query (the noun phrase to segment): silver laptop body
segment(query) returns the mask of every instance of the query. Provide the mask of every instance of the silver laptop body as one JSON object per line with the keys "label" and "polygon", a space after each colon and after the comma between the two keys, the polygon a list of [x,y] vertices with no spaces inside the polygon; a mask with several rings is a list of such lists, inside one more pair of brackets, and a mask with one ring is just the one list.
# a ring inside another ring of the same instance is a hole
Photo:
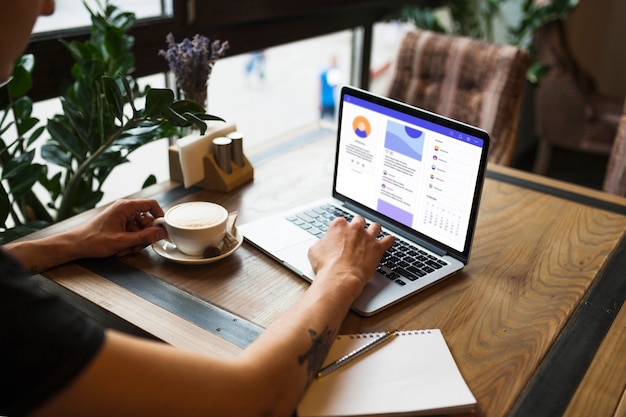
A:
{"label": "silver laptop body", "polygon": [[307,257],[308,248],[323,235],[333,216],[324,213],[329,205],[338,208],[349,216],[359,214],[382,225],[384,232],[394,235],[396,242],[351,308],[361,315],[370,316],[458,272],[468,263],[485,173],[490,135],[481,129],[411,106],[347,86],[341,90],[332,196],[260,220],[238,226],[246,240],[309,282],[315,278]]}

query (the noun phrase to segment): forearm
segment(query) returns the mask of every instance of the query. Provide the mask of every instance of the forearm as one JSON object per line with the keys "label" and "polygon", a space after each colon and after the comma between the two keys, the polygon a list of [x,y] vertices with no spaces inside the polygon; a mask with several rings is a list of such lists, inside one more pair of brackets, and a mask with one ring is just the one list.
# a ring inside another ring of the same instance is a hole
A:
{"label": "forearm", "polygon": [[308,385],[315,376],[327,354],[334,340],[354,298],[360,291],[361,284],[355,279],[338,276],[326,277],[326,272],[321,272],[305,295],[284,314],[269,326],[266,330],[242,355],[242,359],[248,359],[250,364],[264,381],[257,390],[258,396],[257,401],[268,401],[268,407],[275,407],[272,411],[278,415],[289,415],[297,405]]}
{"label": "forearm", "polygon": [[341,218],[335,220],[330,226],[324,239],[317,242],[309,251],[309,258],[316,273],[316,278],[304,296],[297,303],[270,326],[241,357],[250,359],[249,368],[266,373],[259,378],[261,401],[266,398],[274,408],[268,408],[276,415],[287,415],[294,410],[312,379],[321,366],[350,307],[373,273],[382,255],[393,243],[391,235],[377,240],[381,230],[376,222],[366,229],[364,219],[358,216],[350,223]]}
{"label": "forearm", "polygon": [[291,416],[315,372],[321,363],[350,305],[353,290],[342,286],[318,285],[314,283],[297,303],[266,329],[264,333],[237,358],[226,360],[185,351],[109,331],[103,348],[90,366],[66,389],[40,409],[37,415],[90,416],[134,416],[140,411],[144,415],[229,416]]}
{"label": "forearm", "polygon": [[152,226],[152,219],[163,215],[163,211],[155,200],[118,200],[92,217],[83,217],[79,226],[55,235],[35,240],[7,244],[3,248],[21,263],[23,267],[34,273],[40,272],[52,267],[84,257],[105,257],[115,255],[120,256],[138,252],[151,243],[164,238],[166,234],[163,228]]}
{"label": "forearm", "polygon": [[24,268],[32,273],[38,273],[55,266],[77,259],[80,255],[78,252],[77,238],[67,232],[62,234],[47,237],[35,240],[15,242],[3,245],[3,249],[18,261]]}

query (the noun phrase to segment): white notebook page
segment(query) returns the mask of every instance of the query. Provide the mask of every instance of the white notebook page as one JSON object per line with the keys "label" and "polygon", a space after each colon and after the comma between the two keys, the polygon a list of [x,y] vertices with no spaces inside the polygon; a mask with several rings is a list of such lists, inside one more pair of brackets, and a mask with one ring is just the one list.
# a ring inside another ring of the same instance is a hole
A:
{"label": "white notebook page", "polygon": [[[417,415],[468,412],[474,410],[476,401],[460,372],[439,329],[430,330],[402,331],[390,341],[343,367],[319,379],[314,380],[298,408],[299,417],[336,416]],[[350,335],[339,336],[332,346],[324,366],[370,341],[382,334],[369,334],[365,337]]]}

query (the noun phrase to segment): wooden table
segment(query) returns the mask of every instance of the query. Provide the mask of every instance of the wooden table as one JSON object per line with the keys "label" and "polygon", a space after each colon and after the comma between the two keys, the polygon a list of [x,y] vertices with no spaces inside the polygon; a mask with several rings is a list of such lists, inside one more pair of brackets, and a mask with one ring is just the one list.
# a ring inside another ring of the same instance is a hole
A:
{"label": "wooden table", "polygon": [[[470,264],[458,275],[368,319],[351,313],[341,328],[343,333],[378,331],[392,328],[407,329],[440,328],[478,403],[477,416],[603,416],[626,415],[623,395],[626,384],[626,309],[620,309],[626,295],[626,242],[623,237],[626,226],[626,200],[617,197],[492,164],[485,184]],[[246,243],[233,256],[212,264],[193,266],[176,264],[161,258],[150,248],[122,259],[86,260],[61,266],[47,272],[39,280],[51,290],[61,291],[80,308],[113,325],[154,337],[176,346],[229,357],[237,354],[306,290],[308,284]],[[239,224],[330,193],[334,148],[334,129],[316,125],[245,151],[255,168],[254,181],[226,195],[194,187],[185,190],[179,183],[167,182],[142,191],[136,197],[155,197],[165,209],[178,202],[193,200],[213,200],[240,212]],[[75,225],[94,213],[85,213],[31,236],[48,235]]]}

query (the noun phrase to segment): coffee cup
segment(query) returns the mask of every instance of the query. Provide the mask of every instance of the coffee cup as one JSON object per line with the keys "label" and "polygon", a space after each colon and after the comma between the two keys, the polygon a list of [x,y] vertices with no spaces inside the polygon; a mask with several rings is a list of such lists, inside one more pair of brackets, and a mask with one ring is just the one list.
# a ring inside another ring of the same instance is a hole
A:
{"label": "coffee cup", "polygon": [[168,239],[177,247],[179,251],[189,256],[202,257],[207,249],[218,247],[224,238],[227,226],[228,212],[223,206],[210,202],[196,201],[181,203],[167,210],[165,216],[154,220],[153,225],[163,225],[167,231]]}

